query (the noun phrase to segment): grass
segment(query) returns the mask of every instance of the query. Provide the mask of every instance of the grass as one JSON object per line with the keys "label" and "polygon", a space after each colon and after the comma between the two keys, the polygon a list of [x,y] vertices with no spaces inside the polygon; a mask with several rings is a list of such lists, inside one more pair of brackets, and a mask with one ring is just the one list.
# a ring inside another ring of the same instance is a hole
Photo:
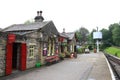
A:
{"label": "grass", "polygon": [[109,54],[111,54],[120,58],[120,48],[116,47],[109,47],[105,49],[105,52]]}

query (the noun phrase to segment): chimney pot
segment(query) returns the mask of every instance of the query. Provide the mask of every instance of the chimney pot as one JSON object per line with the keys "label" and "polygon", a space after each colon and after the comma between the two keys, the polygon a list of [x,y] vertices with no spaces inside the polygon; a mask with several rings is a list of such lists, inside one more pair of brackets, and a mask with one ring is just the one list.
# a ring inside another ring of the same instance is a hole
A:
{"label": "chimney pot", "polygon": [[37,16],[39,16],[39,11],[37,11]]}
{"label": "chimney pot", "polygon": [[40,16],[42,16],[42,11],[40,11]]}
{"label": "chimney pot", "polygon": [[42,13],[42,11],[39,12]]}

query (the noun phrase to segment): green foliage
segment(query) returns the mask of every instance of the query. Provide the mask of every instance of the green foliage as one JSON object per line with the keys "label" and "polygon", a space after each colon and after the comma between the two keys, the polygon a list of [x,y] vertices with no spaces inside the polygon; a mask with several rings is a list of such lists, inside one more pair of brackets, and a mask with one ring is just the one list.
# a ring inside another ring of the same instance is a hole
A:
{"label": "green foliage", "polygon": [[91,45],[89,45],[88,48],[89,50],[93,50],[93,46]]}
{"label": "green foliage", "polygon": [[120,24],[119,23],[115,23],[110,25],[108,31],[107,29],[103,29],[101,30],[102,34],[103,35],[101,48],[103,49],[107,47],[109,47],[113,45],[116,46],[120,46]]}
{"label": "green foliage", "polygon": [[78,42],[79,42],[84,45],[87,40],[87,38],[89,34],[89,32],[86,28],[82,27],[80,29],[76,31],[76,35]]}
{"label": "green foliage", "polygon": [[70,52],[66,51],[65,52],[65,56],[66,58],[70,58],[70,54],[71,56]]}
{"label": "green foliage", "polygon": [[118,24],[114,24],[114,29],[112,30],[112,34],[113,42],[118,46],[120,46],[120,25]]}
{"label": "green foliage", "polygon": [[59,57],[64,58],[65,58],[65,53],[61,53],[60,52]]}
{"label": "green foliage", "polygon": [[66,56],[70,56],[70,53],[67,51],[65,51]]}
{"label": "green foliage", "polygon": [[92,44],[93,43],[95,42],[93,38],[93,32],[97,32],[95,31],[97,30],[93,29],[89,36],[89,40]]}
{"label": "green foliage", "polygon": [[78,32],[80,31],[77,31],[75,32],[77,41],[80,42],[81,38],[82,38],[80,33]]}
{"label": "green foliage", "polygon": [[77,51],[78,49],[78,53],[84,53],[84,49],[86,48],[78,48]]}
{"label": "green foliage", "polygon": [[[106,47],[115,46],[119,46],[120,48],[120,23],[113,23],[115,24],[111,24],[108,29],[104,29],[104,28],[101,30],[102,34],[102,38],[100,47],[103,51]],[[80,29],[76,31],[76,35],[77,39],[82,46],[84,46],[87,41],[87,45],[90,44],[94,45],[95,47],[95,42],[97,41],[93,40],[93,32],[97,31],[94,29],[93,30],[89,35],[89,33],[87,29],[83,27],[80,28]]]}
{"label": "green foliage", "polygon": [[101,49],[103,49],[107,47],[110,47],[112,44],[112,38],[111,40],[112,36],[110,36],[110,31],[106,29],[103,29],[101,30],[102,34],[102,38],[103,36],[102,41],[103,44],[101,45]]}
{"label": "green foliage", "polygon": [[61,46],[62,45],[63,46],[67,46],[67,43],[66,42],[62,42]]}
{"label": "green foliage", "polygon": [[114,56],[120,57],[120,48],[114,47],[109,47],[105,49],[105,52],[109,54],[116,55]]}
{"label": "green foliage", "polygon": [[24,24],[29,24],[34,22],[34,20],[32,19],[25,21]]}

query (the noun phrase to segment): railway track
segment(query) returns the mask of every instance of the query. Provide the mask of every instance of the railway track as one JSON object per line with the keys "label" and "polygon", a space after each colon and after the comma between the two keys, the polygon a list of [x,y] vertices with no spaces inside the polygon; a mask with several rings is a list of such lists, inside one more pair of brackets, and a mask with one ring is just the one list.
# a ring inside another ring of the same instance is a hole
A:
{"label": "railway track", "polygon": [[120,59],[116,57],[105,53],[105,55],[109,62],[111,66],[116,79],[116,80],[120,80]]}

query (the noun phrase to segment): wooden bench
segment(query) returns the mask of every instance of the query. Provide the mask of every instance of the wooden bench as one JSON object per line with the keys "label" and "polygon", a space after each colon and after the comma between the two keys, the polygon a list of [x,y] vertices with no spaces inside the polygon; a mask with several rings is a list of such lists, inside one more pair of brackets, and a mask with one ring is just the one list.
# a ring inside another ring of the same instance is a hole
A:
{"label": "wooden bench", "polygon": [[54,55],[52,56],[48,56],[45,58],[46,64],[50,64],[56,62],[58,62],[60,60],[58,55]]}

